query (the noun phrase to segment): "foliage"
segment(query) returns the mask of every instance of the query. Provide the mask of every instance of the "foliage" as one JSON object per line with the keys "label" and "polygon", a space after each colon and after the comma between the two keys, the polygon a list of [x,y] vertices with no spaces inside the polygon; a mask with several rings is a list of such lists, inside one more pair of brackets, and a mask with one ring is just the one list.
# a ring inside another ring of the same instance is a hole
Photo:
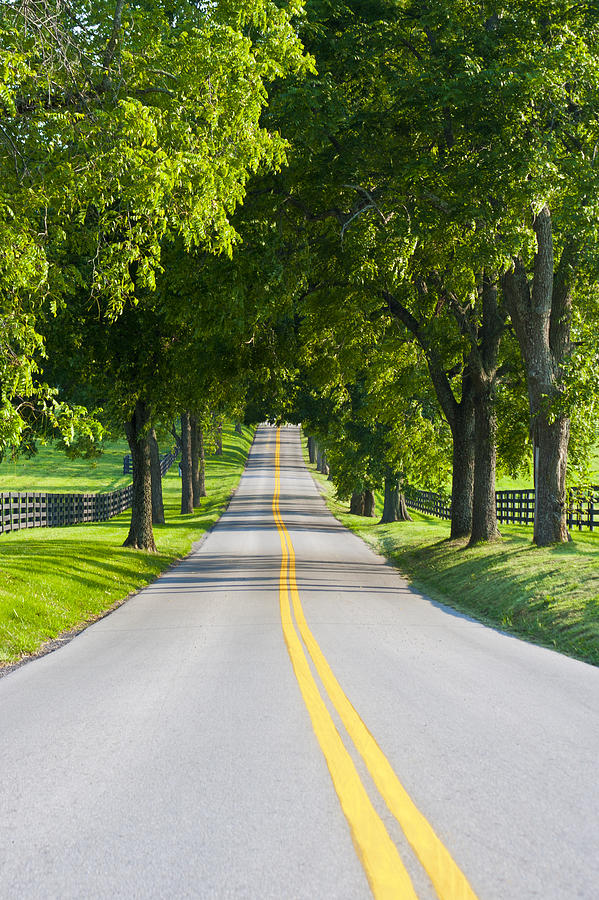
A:
{"label": "foliage", "polygon": [[357,303],[354,307],[348,299],[334,310],[316,293],[303,317],[301,330],[304,364],[302,375],[305,381],[303,422],[306,429],[319,438],[326,447],[333,481],[340,497],[348,497],[353,491],[380,487],[388,476],[437,488],[447,477],[447,434],[428,386],[423,357],[413,345],[398,341],[392,328],[379,316],[372,322]]}
{"label": "foliage", "polygon": [[595,6],[555,0],[516,0],[501,8],[466,0],[401,1],[315,0],[300,2],[160,0],[156,2],[22,0],[3,5],[0,26],[0,294],[4,327],[0,369],[2,395],[1,442],[32,447],[28,429],[62,430],[73,451],[93,452],[99,429],[82,415],[83,407],[101,407],[103,426],[115,429],[142,396],[156,418],[172,420],[185,406],[207,420],[228,411],[251,420],[303,420],[328,446],[339,487],[346,494],[353,479],[377,484],[388,467],[423,485],[438,486],[447,478],[449,443],[437,383],[442,378],[455,402],[461,399],[465,376],[477,369],[488,377],[497,407],[500,471],[514,475],[529,468],[531,430],[523,360],[499,290],[496,323],[501,343],[496,365],[485,372],[483,284],[498,284],[517,258],[530,276],[536,252],[534,217],[545,204],[551,210],[556,266],[569,259],[573,285],[572,344],[548,404],[572,417],[571,480],[581,480],[596,433],[598,372],[596,279],[599,271],[596,143],[599,78],[599,20]]}
{"label": "foliage", "polygon": [[[24,0],[4,6],[0,23],[2,90],[0,94],[0,236],[1,240],[0,293],[9,325],[2,372],[4,441],[15,444],[21,427],[19,396],[44,398],[48,391],[34,380],[43,346],[35,321],[70,303],[74,294],[87,296],[86,319],[98,315],[112,321],[127,307],[138,305],[140,292],[154,290],[164,237],[178,235],[186,247],[199,246],[209,252],[230,254],[238,236],[229,218],[244,196],[249,175],[263,166],[278,167],[284,161],[285,141],[259,124],[269,82],[291,70],[299,71],[308,66],[291,20],[302,11],[297,1],[282,6],[263,0],[242,3],[216,2],[200,5],[182,0],[124,5],[122,0],[100,3]],[[16,268],[25,271],[20,283],[14,275]]]}
{"label": "foliage", "polygon": [[[318,76],[284,83],[267,113],[291,138],[290,166],[268,181],[279,228],[287,242],[285,263],[293,274],[287,287],[295,298],[310,295],[321,311],[318,327],[345,358],[351,352],[366,366],[368,334],[377,329],[376,310],[387,306],[403,327],[411,316],[413,327],[399,333],[396,342],[417,339],[430,366],[447,379],[456,400],[460,399],[462,373],[481,363],[485,330],[480,287],[485,274],[496,284],[517,256],[530,273],[536,248],[534,216],[546,203],[551,208],[556,265],[574,249],[573,340],[565,370],[554,374],[560,389],[547,403],[564,405],[572,415],[574,478],[592,440],[599,370],[588,325],[598,319],[592,294],[598,259],[596,142],[599,77],[599,22],[596,9],[559,2],[531,3],[519,0],[499,10],[487,4],[441,0],[429,4],[378,2],[373,4],[332,2],[308,4],[302,35],[317,62]],[[499,311],[504,338],[495,373],[488,373],[497,396],[501,465],[511,473],[526,468],[530,457],[529,414],[522,363],[499,291]],[[331,379],[314,381],[314,389],[324,397],[337,391],[338,370],[326,353],[322,362]],[[362,342],[345,343],[344,316],[355,316],[361,310]],[[332,427],[309,422],[329,438]],[[338,414],[332,403],[322,416]],[[393,305],[403,307],[403,317],[393,311]]]}

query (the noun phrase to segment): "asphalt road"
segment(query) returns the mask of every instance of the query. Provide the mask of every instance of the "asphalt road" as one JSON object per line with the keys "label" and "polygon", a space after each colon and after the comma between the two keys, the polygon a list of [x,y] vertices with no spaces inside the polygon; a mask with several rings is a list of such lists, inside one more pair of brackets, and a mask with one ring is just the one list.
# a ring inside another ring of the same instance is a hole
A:
{"label": "asphalt road", "polygon": [[302,461],[297,428],[281,429],[279,452],[275,428],[259,429],[241,485],[223,518],[204,543],[182,563],[64,647],[0,678],[0,897],[5,898],[294,898],[441,897],[509,900],[599,898],[599,670],[486,628],[411,591],[397,573],[330,517]]}

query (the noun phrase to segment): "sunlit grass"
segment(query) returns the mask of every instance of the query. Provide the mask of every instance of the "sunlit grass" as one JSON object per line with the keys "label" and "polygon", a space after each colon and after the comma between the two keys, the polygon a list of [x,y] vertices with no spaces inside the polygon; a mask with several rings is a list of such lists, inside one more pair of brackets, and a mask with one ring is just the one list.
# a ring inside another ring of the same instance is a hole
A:
{"label": "sunlit grass", "polygon": [[60,528],[33,529],[0,536],[0,664],[13,662],[23,655],[36,652],[44,642],[54,638],[62,632],[79,627],[119,602],[131,592],[149,583],[174,561],[185,555],[191,547],[218,519],[243,470],[253,435],[250,429],[243,428],[243,436],[234,435],[233,428],[224,428],[224,455],[207,459],[207,498],[203,499],[201,508],[190,515],[180,515],[180,481],[175,463],[163,481],[163,488],[167,525],[154,527],[158,553],[148,554],[122,547],[130,522],[129,510],[108,522]]}
{"label": "sunlit grass", "polygon": [[599,666],[599,533],[573,532],[573,542],[548,548],[538,548],[532,544],[532,527],[501,525],[503,539],[496,543],[467,548],[466,541],[449,541],[449,522],[409,511],[415,521],[377,525],[383,506],[377,496],[377,518],[369,519],[348,514],[348,503],[341,503],[335,498],[333,485],[309,466],[324,491],[328,505],[339,520],[394,563],[415,587],[430,597],[497,627],[587,661]]}
{"label": "sunlit grass", "polygon": [[22,457],[15,461],[5,459],[0,464],[0,492],[26,492],[91,493],[112,491],[129,483],[131,479],[130,475],[123,475],[123,456],[129,453],[127,442],[123,440],[117,442],[104,444],[104,451],[101,456],[89,460],[80,458],[70,460],[64,453],[51,445],[41,446],[36,454],[30,459]]}

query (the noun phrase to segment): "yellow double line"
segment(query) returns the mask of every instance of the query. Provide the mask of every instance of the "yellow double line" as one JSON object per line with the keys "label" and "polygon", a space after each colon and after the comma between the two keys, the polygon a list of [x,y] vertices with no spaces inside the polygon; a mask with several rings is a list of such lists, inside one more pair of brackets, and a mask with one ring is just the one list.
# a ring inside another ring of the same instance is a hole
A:
{"label": "yellow double line", "polygon": [[[299,598],[295,572],[295,555],[293,545],[280,513],[280,432],[277,428],[275,454],[275,485],[272,504],[273,515],[280,536],[282,555],[280,574],[280,610],[284,637],[299,686],[356,847],[374,896],[378,900],[410,900],[417,897],[409,875],[383,822],[374,808],[351,758],[344,745],[318,688],[304,650],[305,646],[326,692],[387,806],[396,819],[442,900],[476,900],[476,896],[458,866],[404,789],[387,759],[342,690],[307,624]],[[297,629],[291,614],[290,596]]]}

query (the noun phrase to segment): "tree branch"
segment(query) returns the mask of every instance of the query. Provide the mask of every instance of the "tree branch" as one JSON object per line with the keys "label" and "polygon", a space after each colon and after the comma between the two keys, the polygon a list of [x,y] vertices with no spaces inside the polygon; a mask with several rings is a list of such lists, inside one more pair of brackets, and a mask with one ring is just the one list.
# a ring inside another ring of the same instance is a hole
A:
{"label": "tree branch", "polygon": [[550,323],[549,340],[552,353],[557,362],[561,363],[570,349],[570,333],[572,313],[572,290],[576,280],[579,249],[574,239],[570,238],[562,251],[559,262],[553,280],[553,299],[550,317]]}
{"label": "tree branch", "polygon": [[284,203],[288,203],[294,206],[302,212],[307,221],[321,221],[330,218],[335,218],[342,227],[345,220],[345,216],[341,210],[335,207],[324,210],[318,213],[314,213],[301,199],[293,195],[289,195],[285,198]]}
{"label": "tree branch", "polygon": [[456,400],[447,374],[444,370],[436,353],[422,331],[421,325],[409,310],[402,304],[387,290],[382,290],[382,296],[386,303],[389,311],[396,318],[412,333],[425,354],[430,376],[441,407],[451,427],[454,425],[459,406]]}
{"label": "tree branch", "polygon": [[553,240],[550,209],[545,205],[535,218],[533,225],[537,240],[538,249],[534,259],[534,269],[532,293],[532,305],[534,315],[545,321],[548,327],[552,303],[554,267]]}
{"label": "tree branch", "polygon": [[525,352],[528,345],[528,338],[526,325],[530,306],[530,287],[526,271],[522,262],[519,258],[515,258],[513,268],[504,273],[501,279],[501,285],[506,306],[510,316],[521,348]]}
{"label": "tree branch", "polygon": [[124,0],[116,0],[116,5],[113,20],[112,31],[106,47],[103,59],[103,68],[105,72],[102,83],[104,89],[108,81],[108,72],[113,61],[118,44],[122,21],[122,15],[124,4]]}

